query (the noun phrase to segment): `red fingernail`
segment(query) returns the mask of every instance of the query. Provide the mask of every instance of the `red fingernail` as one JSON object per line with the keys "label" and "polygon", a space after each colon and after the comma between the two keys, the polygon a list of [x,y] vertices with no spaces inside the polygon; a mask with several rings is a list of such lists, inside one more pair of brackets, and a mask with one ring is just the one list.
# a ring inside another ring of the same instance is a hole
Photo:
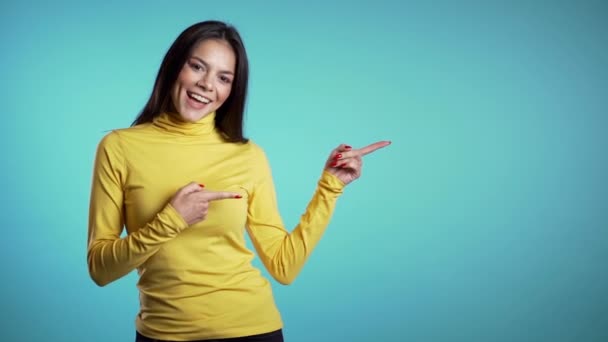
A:
{"label": "red fingernail", "polygon": [[205,184],[200,184],[199,182],[199,186],[202,188],[206,187],[203,185]]}
{"label": "red fingernail", "polygon": [[342,156],[342,154],[338,154],[333,158],[336,159],[340,159]]}
{"label": "red fingernail", "polygon": [[235,195],[234,199],[235,198],[239,199],[243,197],[240,195]]}
{"label": "red fingernail", "polygon": [[346,150],[347,149],[351,149],[352,147],[348,145],[345,145]]}
{"label": "red fingernail", "polygon": [[331,163],[331,166],[334,167],[337,165],[337,161],[335,161]]}
{"label": "red fingernail", "polygon": [[347,164],[345,163],[341,164],[337,167],[343,168],[341,167],[343,167]]}

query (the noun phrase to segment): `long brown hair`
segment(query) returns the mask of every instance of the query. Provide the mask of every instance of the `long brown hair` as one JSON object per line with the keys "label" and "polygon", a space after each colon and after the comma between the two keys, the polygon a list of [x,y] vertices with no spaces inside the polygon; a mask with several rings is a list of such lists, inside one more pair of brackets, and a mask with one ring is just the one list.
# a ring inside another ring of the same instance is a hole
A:
{"label": "long brown hair", "polygon": [[243,122],[248,84],[248,60],[244,45],[238,31],[231,25],[218,21],[205,21],[193,25],[184,30],[173,43],[167,52],[162,62],[149,100],[132,124],[132,126],[153,121],[153,119],[164,112],[171,111],[173,107],[170,95],[171,88],[176,81],[179,73],[194,48],[198,43],[208,39],[218,39],[228,42],[236,54],[236,68],[231,93],[222,106],[216,111],[215,126],[222,133],[228,142],[245,142],[249,141],[243,136]]}

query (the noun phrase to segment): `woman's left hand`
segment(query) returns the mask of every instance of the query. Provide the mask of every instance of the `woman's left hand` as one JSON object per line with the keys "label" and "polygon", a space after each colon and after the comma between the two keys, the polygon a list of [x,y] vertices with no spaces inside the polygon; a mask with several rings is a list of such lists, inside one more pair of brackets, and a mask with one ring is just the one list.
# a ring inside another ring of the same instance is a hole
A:
{"label": "woman's left hand", "polygon": [[343,144],[332,151],[325,165],[325,170],[333,174],[346,185],[357,179],[361,176],[362,164],[363,164],[362,157],[375,151],[391,144],[391,141],[380,141],[359,149],[354,149],[347,145]]}

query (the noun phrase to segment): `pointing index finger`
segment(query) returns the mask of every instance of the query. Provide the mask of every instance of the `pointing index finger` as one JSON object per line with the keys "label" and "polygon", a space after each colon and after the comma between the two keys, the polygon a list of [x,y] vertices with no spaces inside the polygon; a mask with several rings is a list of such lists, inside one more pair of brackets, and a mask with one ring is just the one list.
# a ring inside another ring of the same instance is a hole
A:
{"label": "pointing index finger", "polygon": [[380,141],[375,143],[374,143],[364,147],[357,150],[359,155],[363,156],[371,153],[379,149],[387,146],[391,144],[391,141]]}
{"label": "pointing index finger", "polygon": [[239,194],[234,192],[226,192],[222,191],[218,192],[214,191],[207,191],[205,192],[205,196],[209,202],[210,201],[225,199],[230,199],[241,198],[243,197]]}

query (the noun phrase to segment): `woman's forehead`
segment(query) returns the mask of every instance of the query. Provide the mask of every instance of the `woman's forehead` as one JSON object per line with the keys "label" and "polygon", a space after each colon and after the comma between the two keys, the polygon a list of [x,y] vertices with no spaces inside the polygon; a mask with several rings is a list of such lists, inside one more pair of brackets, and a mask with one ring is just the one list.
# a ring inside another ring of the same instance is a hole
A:
{"label": "woman's forehead", "polygon": [[197,43],[191,50],[190,57],[202,60],[202,62],[230,71],[234,71],[236,60],[235,52],[229,43],[225,40],[213,39],[208,39]]}

